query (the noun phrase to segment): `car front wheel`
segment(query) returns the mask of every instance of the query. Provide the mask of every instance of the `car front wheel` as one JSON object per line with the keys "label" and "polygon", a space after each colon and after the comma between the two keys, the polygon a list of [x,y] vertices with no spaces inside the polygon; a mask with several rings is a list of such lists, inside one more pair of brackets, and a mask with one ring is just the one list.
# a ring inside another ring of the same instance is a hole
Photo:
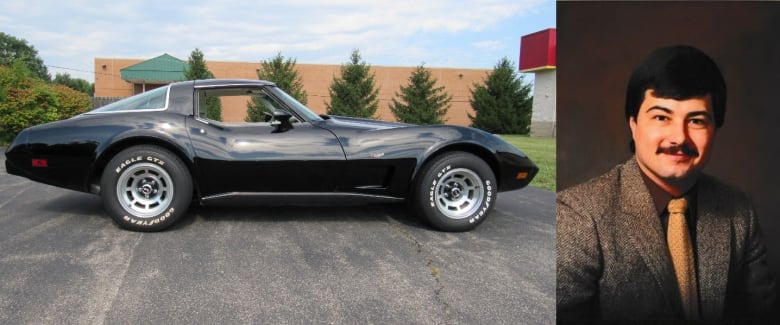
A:
{"label": "car front wheel", "polygon": [[450,152],[437,157],[425,165],[421,170],[419,175],[413,202],[415,209],[435,228],[445,231],[467,231],[476,228],[488,215],[495,203],[496,189],[496,183],[494,174],[489,166],[480,158],[472,154],[464,152]]}
{"label": "car front wheel", "polygon": [[123,228],[138,231],[159,231],[171,225],[185,213],[191,201],[192,193],[192,181],[187,168],[179,158],[168,150],[153,146],[136,146],[124,150],[111,159],[103,173],[101,180],[101,197],[105,208],[116,222]]}

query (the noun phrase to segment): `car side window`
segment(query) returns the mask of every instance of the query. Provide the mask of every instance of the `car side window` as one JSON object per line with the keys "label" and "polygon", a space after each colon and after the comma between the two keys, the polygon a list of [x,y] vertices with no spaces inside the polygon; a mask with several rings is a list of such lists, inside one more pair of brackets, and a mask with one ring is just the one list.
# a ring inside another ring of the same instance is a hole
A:
{"label": "car side window", "polygon": [[[249,123],[266,123],[270,122],[266,113],[272,114],[276,110],[287,110],[281,104],[264,90],[260,88],[230,88],[204,89],[198,90],[197,96],[198,100],[198,116],[203,119],[213,121],[217,121],[234,124]],[[297,119],[293,118],[291,122],[297,122]]]}
{"label": "car side window", "polygon": [[168,97],[170,86],[164,86],[146,92],[129,97],[93,110],[89,113],[105,113],[129,111],[162,110],[167,108]]}

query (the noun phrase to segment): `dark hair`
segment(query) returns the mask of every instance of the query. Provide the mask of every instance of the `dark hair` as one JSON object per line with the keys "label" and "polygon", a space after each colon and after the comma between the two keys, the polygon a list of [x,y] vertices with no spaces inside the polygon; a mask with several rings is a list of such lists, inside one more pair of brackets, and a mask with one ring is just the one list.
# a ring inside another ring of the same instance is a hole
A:
{"label": "dark hair", "polygon": [[671,46],[655,50],[649,57],[636,68],[632,74],[627,88],[625,109],[626,119],[636,118],[646,90],[653,89],[655,96],[678,100],[682,100],[710,95],[712,104],[716,127],[721,127],[724,121],[726,97],[726,85],[720,70],[716,64],[707,54],[696,48],[689,46]]}

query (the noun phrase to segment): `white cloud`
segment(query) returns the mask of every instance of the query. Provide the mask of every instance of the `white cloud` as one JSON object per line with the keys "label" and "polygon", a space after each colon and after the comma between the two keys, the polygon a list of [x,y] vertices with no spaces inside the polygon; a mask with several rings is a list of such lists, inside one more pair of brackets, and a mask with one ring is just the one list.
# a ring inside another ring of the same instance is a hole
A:
{"label": "white cloud", "polygon": [[481,50],[498,50],[502,49],[506,47],[505,45],[506,43],[501,41],[495,40],[487,40],[485,41],[481,41],[473,43],[472,44],[476,49]]}

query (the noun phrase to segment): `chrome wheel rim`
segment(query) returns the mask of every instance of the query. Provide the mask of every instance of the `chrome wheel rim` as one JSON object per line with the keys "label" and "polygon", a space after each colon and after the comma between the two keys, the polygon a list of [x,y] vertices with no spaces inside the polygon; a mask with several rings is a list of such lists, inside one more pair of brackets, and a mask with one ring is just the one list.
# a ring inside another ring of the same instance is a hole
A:
{"label": "chrome wheel rim", "polygon": [[149,218],[158,215],[168,208],[172,200],[174,192],[173,184],[168,173],[157,164],[149,163],[141,163],[129,167],[122,172],[117,183],[116,189],[119,200],[123,207],[135,217],[144,218]]}
{"label": "chrome wheel rim", "polygon": [[474,172],[468,169],[462,168],[457,168],[449,171],[442,176],[437,183],[434,190],[434,199],[436,206],[441,213],[450,218],[455,219],[461,219],[468,218],[477,211],[482,204],[484,197],[485,190],[480,177]]}

